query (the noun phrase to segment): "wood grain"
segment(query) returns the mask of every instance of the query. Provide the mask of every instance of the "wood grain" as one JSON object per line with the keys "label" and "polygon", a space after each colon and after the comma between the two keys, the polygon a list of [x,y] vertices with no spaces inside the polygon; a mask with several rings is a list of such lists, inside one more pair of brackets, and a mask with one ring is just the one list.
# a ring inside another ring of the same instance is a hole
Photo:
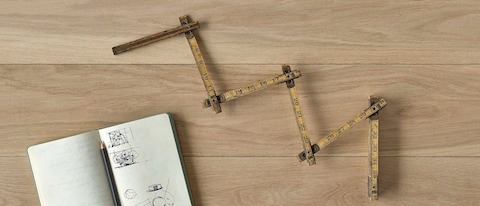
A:
{"label": "wood grain", "polygon": [[[432,204],[447,205],[455,204],[462,205],[475,205],[479,202],[478,192],[480,188],[480,158],[432,157],[381,157],[380,162],[380,197],[378,201],[372,202],[366,197],[367,189],[366,185],[367,167],[367,161],[365,157],[326,157],[318,158],[316,166],[308,166],[299,164],[286,157],[186,157],[185,161],[194,200],[197,205],[333,205],[428,205]],[[0,204],[13,206],[24,205],[34,205],[38,203],[29,165],[26,157],[0,157]]]}
{"label": "wood grain", "polygon": [[0,205],[9,205],[13,206],[28,205],[39,205],[38,197],[36,191],[33,179],[33,177],[27,157],[0,157]]}
{"label": "wood grain", "polygon": [[[296,162],[295,156],[302,151],[287,88],[282,85],[222,104],[224,111],[216,115],[209,109],[202,109],[201,102],[207,96],[195,65],[0,65],[0,72],[0,137],[7,144],[0,144],[0,156],[25,156],[27,146],[164,112],[172,112],[185,156],[259,156],[290,157]],[[367,108],[369,95],[378,95],[389,103],[381,113],[380,132],[380,156],[480,156],[480,116],[478,112],[480,108],[480,66],[406,66],[378,65],[336,66],[313,65],[292,65],[292,69],[299,69],[304,75],[295,81],[312,142],[334,130]],[[265,79],[282,73],[281,65],[215,65],[211,67],[213,81],[219,93],[246,85],[260,79]],[[364,121],[320,152],[316,156],[367,156],[368,149],[367,144],[368,124]]]}
{"label": "wood grain", "polygon": [[[480,200],[480,89],[480,1],[470,0],[449,1],[427,0],[384,1],[378,0],[353,1],[310,0],[300,1],[216,1],[152,1],[94,1],[88,0],[66,1],[25,1],[3,0],[0,7],[0,149],[0,205],[39,205],[26,152],[27,146],[165,112],[173,113],[196,205],[477,205]],[[202,27],[195,32],[217,94],[249,85],[253,82],[282,74],[281,64],[290,64],[293,70],[300,70],[303,75],[295,81],[310,138],[313,143],[367,108],[369,95],[383,97],[389,104],[380,114],[379,163],[379,201],[369,201],[367,196],[368,146],[367,141],[368,125],[366,120],[316,154],[316,166],[298,163],[295,156],[302,151],[287,88],[282,85],[222,104],[222,113],[216,115],[209,109],[202,109],[202,102],[207,96],[187,41],[181,35],[116,56],[112,54],[111,47],[178,26],[178,17],[188,15]]]}
{"label": "wood grain", "polygon": [[161,1],[93,1],[89,0],[67,1],[29,1],[3,0],[0,9],[0,40],[3,44],[0,48],[0,64],[114,64],[123,63],[146,64],[193,64],[194,60],[183,37],[172,38],[119,56],[113,56],[111,47],[155,33],[178,26],[178,16],[189,15],[196,21],[200,21],[199,38],[207,63],[230,64],[385,64],[480,64],[480,26],[480,2],[475,0],[443,1],[431,0],[419,1],[413,0],[384,2],[380,0],[357,1],[353,0],[339,1],[324,0],[292,1],[246,1],[242,0],[228,1]]}

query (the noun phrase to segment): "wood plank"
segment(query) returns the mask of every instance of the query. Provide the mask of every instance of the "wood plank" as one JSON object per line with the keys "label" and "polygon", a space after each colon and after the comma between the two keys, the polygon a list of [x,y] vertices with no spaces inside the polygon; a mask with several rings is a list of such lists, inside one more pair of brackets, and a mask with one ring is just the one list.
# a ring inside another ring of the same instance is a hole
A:
{"label": "wood plank", "polygon": [[38,197],[36,191],[32,173],[27,157],[0,157],[0,205],[20,206],[21,205],[39,205]]}
{"label": "wood plank", "polygon": [[[295,163],[295,156],[302,150],[287,87],[282,85],[222,104],[224,111],[216,115],[209,109],[201,109],[201,102],[206,96],[196,65],[0,65],[0,139],[5,143],[0,145],[0,156],[25,156],[27,146],[164,112],[173,113],[182,147],[185,156],[274,156],[291,157]],[[292,69],[302,70],[303,76],[295,80],[312,142],[334,130],[367,107],[370,94],[385,98],[389,105],[380,113],[380,156],[480,156],[480,126],[480,89],[480,66],[426,66],[360,65],[354,66],[292,65]],[[282,74],[281,65],[216,65],[211,68],[213,81],[219,93],[249,84],[254,81]],[[367,156],[367,122],[361,123],[321,151],[316,156]]]}
{"label": "wood plank", "polygon": [[[366,183],[367,161],[365,157],[323,157],[318,159],[316,166],[308,166],[291,161],[289,157],[186,157],[185,161],[194,200],[197,205],[223,205],[227,203],[233,205],[353,205],[365,205],[370,204],[385,205],[476,205],[480,200],[478,193],[480,189],[480,157],[382,157],[380,161],[380,195],[378,201],[372,202],[368,200]],[[0,205],[34,205],[38,202],[30,169],[27,158],[23,157],[0,157]]]}
{"label": "wood plank", "polygon": [[228,203],[234,205],[365,205],[375,203],[379,205],[430,205],[434,204],[443,205],[473,205],[479,202],[478,192],[480,188],[480,158],[440,158],[384,157],[380,158],[380,194],[378,202],[371,202],[367,195],[367,160],[363,157],[326,157],[318,158],[316,166],[301,165],[282,157],[250,158],[223,157],[213,158],[204,158],[192,157],[187,159],[187,170],[193,171],[194,176],[190,178],[194,192],[194,200],[203,205],[224,205]]}
{"label": "wood plank", "polygon": [[159,2],[155,1],[94,1],[83,0],[71,1],[26,1],[2,0],[0,29],[1,53],[0,64],[111,64],[126,63],[149,64],[194,64],[194,60],[189,51],[187,41],[181,37],[169,39],[144,48],[117,56],[113,56],[111,47],[151,34],[177,26],[179,16],[190,15],[202,24],[199,35],[207,63],[234,64],[261,63],[278,64],[286,63],[297,64],[480,64],[480,26],[479,0],[441,1],[432,0],[420,1],[413,0],[385,2],[380,0],[354,1],[356,0],[338,1],[317,0],[280,2],[272,0],[264,1],[246,1],[242,0],[219,2],[215,0],[178,2],[172,0]]}

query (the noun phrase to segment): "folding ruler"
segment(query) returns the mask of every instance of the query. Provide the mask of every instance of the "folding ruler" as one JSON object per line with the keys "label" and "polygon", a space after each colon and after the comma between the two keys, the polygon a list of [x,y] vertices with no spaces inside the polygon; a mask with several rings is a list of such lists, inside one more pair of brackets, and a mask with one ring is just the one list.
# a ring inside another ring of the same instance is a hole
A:
{"label": "folding ruler", "polygon": [[[313,153],[316,153],[325,147],[329,144],[333,142],[342,134],[346,132],[350,129],[355,126],[361,121],[367,118],[376,113],[387,105],[386,101],[384,99],[380,99],[375,103],[358,115],[353,119],[349,121],[338,129],[331,132],[331,133],[324,137],[319,140],[316,144],[312,145],[312,149]],[[297,155],[298,161],[302,161],[306,160],[306,156],[304,152],[302,152]]]}
{"label": "folding ruler", "polygon": [[[329,134],[319,140],[316,144],[312,145],[312,149],[313,153],[316,153],[327,146],[329,144],[335,141],[342,134],[346,132],[350,129],[356,125],[361,121],[368,118],[369,120],[369,134],[368,141],[369,149],[368,158],[369,162],[368,177],[368,195],[371,200],[375,200],[378,199],[378,176],[379,172],[378,163],[378,148],[379,126],[379,111],[387,105],[386,101],[375,96],[371,96],[369,100],[369,105],[370,107],[365,110],[356,117],[345,124],[338,129],[333,131]],[[300,161],[304,161],[307,157],[305,156],[305,152],[301,152],[297,157]]]}
{"label": "folding ruler", "polygon": [[[315,164],[315,160],[312,149],[310,140],[306,126],[302,110],[301,109],[297,91],[295,87],[294,79],[295,79],[301,76],[301,72],[296,70],[292,71],[289,65],[282,65],[283,74],[278,76],[260,81],[241,88],[228,91],[218,96],[219,102],[222,103],[233,100],[240,97],[265,89],[273,85],[279,84],[285,82],[290,94],[290,98],[293,106],[293,110],[295,114],[296,120],[297,125],[300,132],[301,137],[302,145],[306,154],[306,159],[310,166]],[[203,107],[206,108],[212,105],[209,99],[205,99],[203,102]]]}
{"label": "folding ruler", "polygon": [[132,41],[112,48],[114,55],[122,53],[151,43],[181,34],[185,34],[188,41],[207,92],[208,98],[202,101],[202,104],[204,108],[212,107],[215,113],[221,112],[221,108],[220,103],[230,101],[257,91],[263,90],[277,84],[286,83],[290,93],[290,97],[295,115],[298,128],[300,132],[302,144],[304,150],[305,158],[310,165],[315,164],[315,160],[302,111],[300,105],[297,91],[295,87],[294,79],[301,77],[301,72],[296,70],[292,71],[288,65],[283,65],[282,68],[283,73],[275,77],[256,82],[247,86],[229,91],[217,96],[213,84],[213,82],[209,76],[205,62],[194,34],[192,30],[199,28],[199,22],[191,22],[187,16],[183,16],[178,19],[180,19],[181,26]]}
{"label": "folding ruler", "polygon": [[114,55],[122,53],[154,42],[181,34],[185,34],[204,84],[208,98],[202,101],[202,106],[205,108],[212,107],[215,113],[222,112],[220,104],[242,97],[284,82],[289,90],[290,98],[293,108],[304,151],[296,156],[301,161],[307,160],[310,165],[315,165],[315,159],[314,154],[336,140],[339,136],[358,124],[362,120],[369,118],[369,153],[368,157],[369,161],[368,186],[368,195],[370,199],[378,199],[378,135],[379,127],[378,112],[386,106],[386,101],[373,96],[369,98],[370,107],[361,113],[355,118],[339,128],[319,140],[316,144],[312,145],[309,137],[295,84],[294,79],[301,77],[300,71],[295,70],[291,70],[289,65],[282,65],[283,74],[256,82],[247,86],[236,89],[217,95],[213,85],[213,82],[208,73],[204,59],[195,36],[193,30],[200,28],[199,22],[191,22],[187,16],[183,16],[179,18],[181,25],[175,28],[141,38],[112,48]]}
{"label": "folding ruler", "polygon": [[188,41],[199,70],[201,76],[210,101],[212,105],[213,110],[217,113],[221,112],[221,108],[219,103],[217,97],[212,81],[207,71],[206,65],[195,36],[192,30],[199,28],[199,22],[190,22],[188,16],[183,16],[179,18],[181,26],[158,33],[129,42],[112,48],[114,55],[116,55],[136,48],[147,45],[154,42],[181,34],[185,34]]}
{"label": "folding ruler", "polygon": [[[371,200],[378,200],[378,173],[379,175],[378,158],[379,128],[379,113],[378,111],[370,116],[369,117],[369,128],[368,143],[369,147],[368,160],[369,164],[368,177],[368,195]],[[371,96],[369,100],[369,105],[371,106],[378,102],[379,98],[375,96]]]}

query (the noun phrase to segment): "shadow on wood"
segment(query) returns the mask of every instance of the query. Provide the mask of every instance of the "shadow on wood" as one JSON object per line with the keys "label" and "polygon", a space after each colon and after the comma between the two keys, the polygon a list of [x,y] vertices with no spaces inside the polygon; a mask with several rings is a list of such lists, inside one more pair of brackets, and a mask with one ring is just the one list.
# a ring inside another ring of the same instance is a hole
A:
{"label": "shadow on wood", "polygon": [[[401,145],[401,130],[400,125],[401,118],[396,117],[395,111],[392,109],[397,108],[401,108],[399,99],[391,98],[387,97],[385,98],[389,105],[383,110],[379,114],[379,182],[379,186],[378,190],[379,194],[379,199],[382,199],[382,194],[387,193],[397,193],[399,189],[400,175],[400,158],[398,155],[400,150],[399,146]],[[384,151],[398,151],[396,156],[386,158],[382,158]],[[388,135],[383,135],[388,131]],[[395,147],[397,148],[390,148]]]}

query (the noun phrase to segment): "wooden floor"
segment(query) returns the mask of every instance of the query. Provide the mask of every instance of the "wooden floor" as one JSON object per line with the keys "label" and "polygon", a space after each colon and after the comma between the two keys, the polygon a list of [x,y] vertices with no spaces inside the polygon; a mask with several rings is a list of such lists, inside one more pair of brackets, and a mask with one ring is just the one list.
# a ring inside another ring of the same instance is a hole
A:
{"label": "wooden floor", "polygon": [[[26,152],[28,146],[164,112],[171,112],[175,120],[195,204],[203,205],[478,205],[480,200],[480,2],[475,0],[446,1],[428,0],[384,1],[378,0],[356,1],[254,1],[115,1],[27,1],[5,0],[0,8],[0,205],[39,205]],[[317,165],[313,166],[298,162],[295,157],[302,149],[286,85],[281,85],[222,105],[223,112],[215,115],[211,109],[202,109],[200,102],[207,96],[185,36],[178,36],[117,56],[112,55],[111,47],[176,26],[181,15],[189,15],[202,26],[196,33],[217,91],[221,93],[266,78],[281,74],[281,64],[289,64],[304,75],[296,81],[309,132],[313,142],[337,128],[367,107],[370,94],[386,98],[388,105],[380,114],[380,193],[378,201],[369,201],[367,195],[367,123],[363,122],[317,154]]]}

